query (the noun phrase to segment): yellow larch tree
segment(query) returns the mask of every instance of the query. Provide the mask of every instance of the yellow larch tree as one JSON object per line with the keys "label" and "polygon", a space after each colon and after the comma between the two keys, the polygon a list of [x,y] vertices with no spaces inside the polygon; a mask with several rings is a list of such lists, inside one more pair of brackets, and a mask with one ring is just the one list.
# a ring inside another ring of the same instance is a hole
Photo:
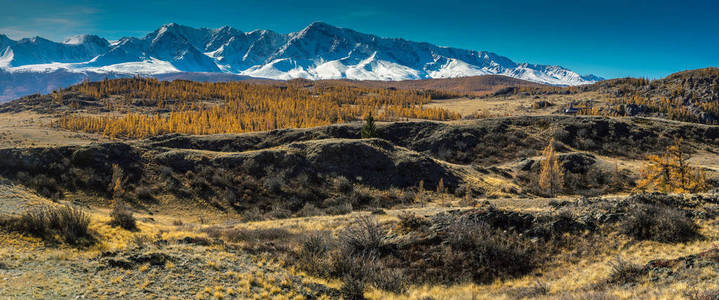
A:
{"label": "yellow larch tree", "polygon": [[555,140],[552,138],[549,143],[544,149],[542,153],[542,159],[540,163],[539,181],[538,184],[541,190],[548,195],[554,196],[564,187],[564,170],[560,164],[554,148]]}
{"label": "yellow larch tree", "polygon": [[646,163],[640,173],[640,177],[637,181],[637,185],[635,189],[639,191],[660,191],[666,193],[685,193],[706,191],[709,187],[703,170],[699,167],[692,166],[688,161],[690,158],[683,139],[678,139],[661,154],[657,155],[649,155]]}

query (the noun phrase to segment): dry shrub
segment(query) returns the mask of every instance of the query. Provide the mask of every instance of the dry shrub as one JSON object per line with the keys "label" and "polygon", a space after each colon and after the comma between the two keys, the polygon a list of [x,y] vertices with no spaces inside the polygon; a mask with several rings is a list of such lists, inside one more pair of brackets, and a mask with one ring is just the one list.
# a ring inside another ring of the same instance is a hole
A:
{"label": "dry shrub", "polygon": [[374,254],[380,252],[384,245],[384,239],[387,233],[374,218],[370,216],[363,216],[354,221],[356,222],[339,233],[339,240],[342,246],[347,250],[349,254]]}
{"label": "dry shrub", "polygon": [[310,233],[301,238],[300,243],[300,248],[296,260],[296,264],[302,269],[315,276],[326,277],[329,275],[329,260],[327,259],[327,255],[331,247],[327,238],[328,233],[319,231]]}
{"label": "dry shrub", "polygon": [[334,188],[337,192],[342,194],[349,195],[354,190],[354,186],[352,184],[346,177],[341,176],[334,179]]}
{"label": "dry shrub", "polygon": [[298,211],[297,214],[300,217],[305,217],[320,216],[325,214],[323,210],[315,206],[314,204],[310,203],[306,203],[303,207],[303,208]]}
{"label": "dry shrub", "polygon": [[691,300],[714,300],[719,299],[719,289],[716,289],[712,290],[707,290],[703,291],[695,290],[685,294],[686,297]]}
{"label": "dry shrub", "polygon": [[38,208],[27,211],[19,217],[4,222],[10,229],[30,234],[41,238],[46,241],[55,242],[57,236],[61,237],[66,243],[77,246],[83,246],[93,244],[94,240],[89,230],[90,217],[83,210],[70,206],[61,206],[57,207],[46,207]]}
{"label": "dry shrub", "polygon": [[122,201],[117,201],[113,209],[110,214],[111,220],[110,225],[114,226],[118,226],[124,229],[128,230],[133,231],[137,230],[136,220],[131,210],[130,211]]}
{"label": "dry shrub", "polygon": [[258,221],[263,219],[263,216],[261,211],[256,207],[252,207],[242,212],[242,216],[241,219],[245,222]]}
{"label": "dry shrub", "polygon": [[153,188],[148,186],[137,186],[134,191],[135,197],[140,200],[149,201],[153,199]]}
{"label": "dry shrub", "polygon": [[642,240],[651,240],[670,243],[681,242],[685,242],[699,237],[698,226],[684,212],[671,207],[645,204],[638,204],[629,209],[626,217],[620,224],[620,231],[637,239]]}
{"label": "dry shrub", "polygon": [[416,215],[410,212],[403,212],[398,216],[400,220],[399,224],[399,228],[406,232],[411,231],[415,231],[419,230],[424,227],[432,224],[424,218],[416,216]]}
{"label": "dry shrub", "polygon": [[343,283],[340,289],[340,293],[343,299],[350,300],[360,300],[365,299],[364,295],[365,285],[366,285],[364,280],[356,277],[347,276],[343,279]]}
{"label": "dry shrub", "polygon": [[341,199],[341,200],[334,204],[334,205],[327,207],[326,212],[331,215],[339,215],[348,214],[352,212],[353,210],[353,206],[349,200],[345,199]]}
{"label": "dry shrub", "polygon": [[628,283],[632,283],[637,281],[640,276],[646,274],[646,270],[640,266],[634,263],[628,261],[618,256],[615,261],[610,264],[611,272],[609,278],[607,282],[609,283],[623,285]]}
{"label": "dry shrub", "polygon": [[329,240],[327,232],[313,232],[301,239],[299,250],[296,254],[294,264],[311,274],[319,277],[343,279],[344,283],[341,292],[345,299],[361,299],[365,286],[372,286],[379,289],[400,293],[406,290],[406,278],[401,270],[388,268],[380,258],[381,254],[386,251],[384,239],[387,232],[371,217],[359,217],[358,220],[340,233],[337,240]]}
{"label": "dry shrub", "polygon": [[437,280],[449,283],[467,281],[487,283],[499,278],[509,278],[526,274],[537,266],[534,256],[536,250],[535,245],[515,232],[496,229],[483,222],[474,222],[467,220],[461,220],[449,226],[448,231],[437,261],[427,267],[432,269],[423,275],[420,269],[415,276],[422,277],[429,276],[426,280],[432,280],[433,275]]}
{"label": "dry shrub", "polygon": [[488,283],[494,280],[520,276],[528,273],[538,265],[537,253],[540,246],[534,244],[527,238],[513,231],[492,227],[483,222],[477,222],[464,218],[452,219],[450,224],[436,227],[435,219],[428,221],[406,213],[398,227],[406,227],[403,234],[398,237],[387,237],[387,231],[371,216],[362,216],[346,228],[338,233],[336,240],[329,239],[327,234],[314,234],[305,237],[294,257],[294,265],[316,276],[330,278],[343,279],[349,291],[360,286],[367,286],[402,294],[410,284],[435,283],[450,284],[464,282]]}

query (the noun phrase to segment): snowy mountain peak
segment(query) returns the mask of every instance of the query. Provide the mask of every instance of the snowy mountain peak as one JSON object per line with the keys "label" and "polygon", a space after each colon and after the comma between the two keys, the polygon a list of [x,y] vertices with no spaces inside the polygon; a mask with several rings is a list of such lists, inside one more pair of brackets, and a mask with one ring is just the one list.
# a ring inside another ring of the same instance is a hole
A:
{"label": "snowy mountain peak", "polygon": [[301,31],[316,30],[330,30],[332,31],[341,30],[341,28],[337,27],[321,21],[315,21],[310,24],[303,30]]}
{"label": "snowy mountain peak", "polygon": [[384,38],[334,26],[323,22],[314,22],[294,33],[282,34],[267,30],[255,30],[246,32],[227,26],[215,29],[195,28],[174,23],[165,24],[142,38],[126,37],[111,44],[103,38],[92,35],[74,36],[60,43],[37,37],[15,41],[0,33],[0,68],[7,72],[45,72],[61,69],[79,73],[88,72],[122,74],[156,74],[164,72],[219,72],[277,79],[305,78],[312,79],[346,78],[351,79],[396,80],[457,77],[496,74],[542,83],[557,85],[575,85],[592,83],[603,79],[593,75],[583,76],[563,67],[514,62],[508,58],[489,52],[460,49],[404,40],[400,38]]}

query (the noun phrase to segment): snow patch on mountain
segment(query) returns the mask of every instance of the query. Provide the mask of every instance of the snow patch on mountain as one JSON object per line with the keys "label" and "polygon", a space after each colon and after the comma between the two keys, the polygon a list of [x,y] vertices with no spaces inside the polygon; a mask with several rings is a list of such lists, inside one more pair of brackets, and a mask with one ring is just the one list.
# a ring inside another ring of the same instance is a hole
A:
{"label": "snow patch on mountain", "polygon": [[453,78],[467,76],[476,76],[492,74],[492,73],[477,66],[471,65],[463,61],[456,59],[448,59],[446,63],[437,70],[427,72],[431,78]]}
{"label": "snow patch on mountain", "polygon": [[13,49],[12,48],[8,46],[0,52],[0,68],[7,68],[10,64],[14,57]]}
{"label": "snow patch on mountain", "polygon": [[160,60],[152,57],[148,59],[140,62],[131,62],[115,64],[107,66],[92,68],[86,68],[86,70],[99,73],[106,73],[110,72],[124,74],[149,75],[153,75],[178,72],[181,71],[169,62]]}

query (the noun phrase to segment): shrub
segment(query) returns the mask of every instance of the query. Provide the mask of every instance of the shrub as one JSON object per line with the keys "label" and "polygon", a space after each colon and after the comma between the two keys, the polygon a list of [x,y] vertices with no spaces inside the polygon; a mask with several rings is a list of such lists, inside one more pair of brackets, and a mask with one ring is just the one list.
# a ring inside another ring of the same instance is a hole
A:
{"label": "shrub", "polygon": [[327,255],[330,249],[329,241],[325,237],[328,233],[319,231],[308,234],[300,240],[300,249],[297,258],[297,263],[300,268],[315,276],[325,277],[329,275],[329,262],[327,258]]}
{"label": "shrub", "polygon": [[642,267],[638,265],[623,259],[618,256],[614,262],[610,263],[611,271],[608,281],[608,283],[623,285],[629,283],[636,282],[639,277],[646,273],[646,272]]}
{"label": "shrub", "polygon": [[620,223],[620,231],[637,239],[642,240],[652,240],[662,242],[683,242],[691,240],[699,236],[698,227],[684,212],[670,207],[644,204],[638,204],[628,209],[626,218]]}
{"label": "shrub", "polygon": [[153,190],[151,187],[145,186],[139,186],[135,188],[134,193],[135,195],[138,199],[148,201],[153,199]]}
{"label": "shrub", "polygon": [[[495,229],[483,222],[474,222],[470,220],[459,220],[453,224],[449,226],[443,249],[440,254],[440,267],[435,272],[438,279],[447,282],[453,282],[470,281],[484,283],[490,282],[497,278],[504,278],[522,275],[531,271],[537,265],[533,256],[534,250],[531,243],[515,232]],[[418,276],[425,276],[423,273]]]}
{"label": "shrub", "polygon": [[352,212],[353,211],[353,207],[351,203],[347,199],[343,199],[334,205],[327,208],[326,210],[328,214],[333,215],[339,215],[348,214]]}
{"label": "shrub", "polygon": [[285,179],[281,176],[277,175],[278,176],[274,176],[268,177],[266,178],[263,184],[264,189],[271,193],[277,194],[281,193],[283,189],[286,185]]}
{"label": "shrub", "polygon": [[719,299],[719,289],[716,289],[712,290],[708,290],[702,291],[694,290],[690,292],[685,293],[685,295],[688,299],[693,300],[712,300]]}
{"label": "shrub", "polygon": [[269,219],[283,219],[288,218],[292,216],[292,212],[289,210],[283,207],[279,204],[274,204],[276,205],[273,205],[270,211],[266,213],[266,218]]}
{"label": "shrub", "polygon": [[298,216],[303,217],[308,217],[324,215],[324,213],[321,209],[316,207],[314,204],[310,203],[306,203],[297,213]]}
{"label": "shrub", "polygon": [[31,187],[35,188],[38,193],[43,196],[52,199],[58,199],[62,197],[59,185],[55,179],[42,174],[35,176],[31,180],[20,179],[24,182],[28,182]]}
{"label": "shrub", "polygon": [[294,257],[298,267],[316,276],[344,279],[347,290],[359,291],[359,286],[369,285],[382,290],[403,293],[410,282],[414,284],[429,283],[443,283],[450,284],[468,281],[486,283],[494,280],[525,275],[537,266],[540,258],[536,258],[540,246],[517,232],[494,227],[469,217],[455,217],[423,219],[408,213],[401,216],[400,229],[413,228],[397,239],[387,239],[387,231],[371,216],[363,216],[338,233],[336,243],[326,239],[326,233],[305,237]]}
{"label": "shrub", "polygon": [[373,204],[379,204],[374,201],[376,200],[372,192],[369,188],[365,187],[361,187],[353,190],[353,191],[349,196],[349,200],[352,205],[360,206],[364,205]]}
{"label": "shrub", "polygon": [[340,293],[343,299],[350,300],[358,300],[365,299],[364,294],[365,287],[365,283],[363,279],[349,276],[346,276],[343,281],[343,283],[340,289]]}
{"label": "shrub", "polygon": [[378,289],[389,291],[395,293],[405,293],[407,286],[407,278],[402,270],[393,269],[377,268],[375,272],[372,277],[372,282],[374,286]]}
{"label": "shrub", "polygon": [[406,190],[401,193],[399,201],[403,204],[410,204],[414,202],[417,197],[415,193],[416,192],[414,192],[410,190]]}
{"label": "shrub", "polygon": [[251,208],[246,210],[242,213],[242,217],[241,219],[246,222],[257,221],[262,220],[262,214],[258,207],[253,207]]}
{"label": "shrub", "polygon": [[87,245],[94,241],[89,231],[90,217],[84,212],[77,208],[69,206],[62,206],[58,207],[45,207],[33,209],[26,212],[18,218],[5,223],[12,229],[30,234],[41,238],[44,240],[54,242],[56,236],[60,236],[67,243],[73,245]]}
{"label": "shrub", "polygon": [[369,216],[363,216],[358,218],[355,222],[344,230],[339,233],[339,241],[343,248],[347,250],[349,254],[372,254],[380,252],[384,244],[384,239],[386,235],[386,231],[381,227],[373,217]]}
{"label": "shrub", "polygon": [[123,202],[117,201],[113,209],[110,214],[111,220],[110,225],[114,226],[118,226],[124,229],[133,231],[137,230],[136,221],[134,217],[132,212],[127,208]]}
{"label": "shrub", "polygon": [[346,177],[342,176],[335,178],[334,183],[334,187],[337,192],[347,195],[351,193],[354,189],[354,188],[352,184]]}
{"label": "shrub", "polygon": [[403,212],[398,216],[400,220],[399,227],[407,231],[415,231],[425,226],[431,225],[425,218],[419,217],[414,214],[410,212]]}

